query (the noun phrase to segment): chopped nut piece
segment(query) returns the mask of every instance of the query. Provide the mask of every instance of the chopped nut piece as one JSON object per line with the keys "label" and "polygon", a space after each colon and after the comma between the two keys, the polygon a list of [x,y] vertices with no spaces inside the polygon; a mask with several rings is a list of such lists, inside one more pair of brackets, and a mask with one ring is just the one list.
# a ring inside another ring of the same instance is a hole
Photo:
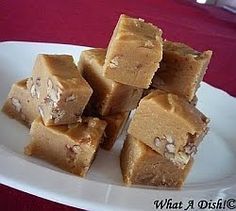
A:
{"label": "chopped nut piece", "polygon": [[174,188],[181,188],[191,168],[194,159],[190,159],[183,168],[179,168],[179,166],[173,162],[171,162],[171,158],[173,158],[173,154],[170,154],[171,157],[168,159],[156,152],[140,141],[129,135],[128,135],[125,141],[121,152],[120,159],[121,168],[124,181],[126,185],[134,184],[139,185],[164,186]]}
{"label": "chopped nut piece", "polygon": [[[93,94],[89,103],[93,105],[94,109],[101,115],[106,116],[126,112],[135,109],[142,95],[143,90],[141,89],[125,85],[114,81],[104,77],[103,65],[105,60],[106,50],[104,49],[91,49],[82,52],[79,61],[78,66],[81,72],[84,77],[89,83],[93,90]],[[114,57],[114,64],[118,64],[117,62],[118,57]],[[96,104],[96,109],[94,108]]]}
{"label": "chopped nut piece", "polygon": [[109,65],[111,69],[112,68],[116,68],[118,65],[118,57],[117,56],[115,57],[111,60]]}
{"label": "chopped nut piece", "polygon": [[[52,55],[40,54],[37,58],[34,67],[32,80],[30,79],[28,83],[27,87],[32,90],[33,97],[35,95],[37,90],[39,90],[40,94],[37,101],[38,105],[40,105],[44,112],[43,119],[45,125],[56,125],[76,123],[78,119],[76,115],[81,116],[85,107],[87,104],[92,94],[92,89],[83,77],[82,77],[75,64],[72,56],[66,55]],[[31,86],[29,87],[30,83],[34,85],[33,88]]]}
{"label": "chopped nut piece", "polygon": [[[104,65],[104,76],[110,79],[120,83],[139,88],[148,88],[151,83],[154,73],[158,70],[160,61],[162,60],[162,32],[157,27],[150,23],[146,23],[143,19],[138,19],[129,17],[125,15],[121,15],[112,36],[108,46],[106,57]],[[117,59],[119,56],[119,62]]]}
{"label": "chopped nut piece", "polygon": [[150,40],[147,40],[145,43],[145,47],[151,48],[155,46],[154,45]]}
{"label": "chopped nut piece", "polygon": [[175,154],[174,153],[166,152],[165,151],[164,156],[169,160],[171,160],[175,158]]}
{"label": "chopped nut piece", "polygon": [[42,107],[43,106],[38,106],[38,109],[40,114],[42,118],[44,117],[44,113]]}
{"label": "chopped nut piece", "polygon": [[12,103],[14,106],[16,111],[19,112],[21,111],[22,107],[21,103],[20,103],[19,99],[17,99],[13,97],[11,99]]}
{"label": "chopped nut piece", "polygon": [[160,146],[161,148],[162,143],[160,138],[158,137],[157,136],[154,140],[154,142],[155,146],[159,148]]}
{"label": "chopped nut piece", "polygon": [[189,162],[190,158],[190,156],[183,152],[178,152],[175,156],[174,158],[170,159],[173,163],[183,169],[188,162]]}
{"label": "chopped nut piece", "polygon": [[62,119],[65,114],[65,111],[63,110],[59,110],[59,108],[53,108],[52,112],[51,113],[51,119],[54,119],[55,124],[56,123],[60,121],[60,119]]}
{"label": "chopped nut piece", "polygon": [[194,156],[197,152],[197,146],[193,143],[189,143],[185,146],[184,147],[184,152],[189,155],[192,156]]}
{"label": "chopped nut piece", "polygon": [[66,98],[66,102],[72,101],[76,100],[76,98],[74,94],[72,94],[72,95]]}
{"label": "chopped nut piece", "polygon": [[[37,99],[31,97],[31,94],[26,84],[30,83],[30,79],[24,79],[13,84],[9,93],[6,101],[3,106],[2,111],[10,117],[15,119],[19,121],[28,127],[30,127],[30,126],[32,122],[39,114],[37,106]],[[30,86],[31,88],[31,83]]]}
{"label": "chopped nut piece", "polygon": [[167,152],[170,153],[175,153],[175,149],[176,151],[175,146],[174,144],[167,144],[166,147]]}
{"label": "chopped nut piece", "polygon": [[[25,153],[45,160],[65,170],[73,173],[79,176],[85,176],[94,159],[96,153],[106,126],[106,122],[96,118],[88,117],[83,119],[83,122],[75,125],[69,129],[67,125],[47,126],[44,125],[41,118],[37,118],[32,124],[30,131],[31,138],[31,142],[25,149]],[[96,121],[96,127],[88,127],[90,121]]]}
{"label": "chopped nut piece", "polygon": [[167,135],[166,137],[165,135],[165,138],[168,143],[174,143],[174,141],[171,136]]}
{"label": "chopped nut piece", "polygon": [[[172,94],[159,90],[155,90],[157,91],[153,91],[141,100],[128,129],[128,133],[137,139],[143,142],[160,154],[172,160],[175,159],[177,152],[184,152],[184,147],[186,148],[185,150],[189,150],[191,144],[185,147],[186,143],[191,143],[195,145],[194,149],[198,146],[200,142],[203,138],[208,124],[204,121],[202,116],[204,116],[196,107],[192,105],[185,99],[174,94]],[[155,139],[158,137],[163,144],[156,144]]]}

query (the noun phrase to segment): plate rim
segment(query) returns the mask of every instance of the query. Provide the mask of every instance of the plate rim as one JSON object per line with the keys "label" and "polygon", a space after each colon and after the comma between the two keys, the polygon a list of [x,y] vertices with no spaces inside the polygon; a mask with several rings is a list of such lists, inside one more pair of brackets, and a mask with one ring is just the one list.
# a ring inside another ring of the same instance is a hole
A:
{"label": "plate rim", "polygon": [[[36,193],[31,191],[38,189],[34,187],[29,188],[25,188],[21,185],[18,185],[14,184],[14,180],[9,178],[5,178],[4,176],[4,172],[1,171],[4,169],[4,165],[3,168],[1,166],[0,171],[0,183],[11,187],[37,196],[43,198],[63,204],[74,207],[76,207],[84,209],[94,209],[95,207],[90,205],[90,204],[83,200],[84,199],[79,198],[76,200],[80,203],[71,204],[66,202],[64,203],[60,200],[52,197],[50,194],[55,194],[60,198],[61,194],[60,194],[53,192],[48,192],[50,196],[48,198]],[[26,44],[35,45],[33,44],[42,45],[59,45],[64,46],[62,45],[77,47],[83,47],[88,48],[90,47],[77,45],[70,44],[43,42],[37,42],[17,41],[2,41],[4,42],[0,42],[0,48],[2,44]],[[8,159],[14,157],[14,153],[11,153],[6,150],[3,145],[0,144],[0,157],[0,166]],[[92,185],[95,185],[95,183],[100,183],[98,184],[108,186],[108,191],[107,189],[108,193],[110,189],[113,188],[118,191],[121,191],[118,189],[122,189],[127,190],[127,187],[130,191],[130,188],[125,186],[119,186],[115,184],[107,184],[100,182],[91,180],[84,179],[86,180],[89,182],[92,182]],[[223,90],[222,90],[204,82],[203,83],[205,84],[216,90],[218,93],[224,95],[228,97],[236,102],[236,98],[235,98]],[[96,205],[96,210],[105,210],[114,206],[115,205],[112,206],[106,203],[99,203],[93,202],[92,204]],[[229,184],[226,188],[229,188],[235,191],[236,191],[236,184],[232,185]],[[157,189],[145,189],[145,191],[149,192],[148,194],[151,192],[157,191]],[[132,190],[140,190],[140,187],[131,187]],[[184,188],[181,192],[187,193],[191,190],[185,189]],[[209,189],[209,191],[214,191],[219,189],[217,188],[211,188],[213,189]],[[38,165],[37,166],[43,169],[45,169],[45,167]],[[201,192],[203,190],[194,190],[197,192]],[[165,191],[166,193],[170,190],[162,190],[160,191]],[[48,169],[46,170],[53,171],[55,170]],[[83,180],[79,182],[83,184]],[[28,161],[24,159],[23,161],[28,162]],[[116,207],[117,210],[121,207]],[[55,172],[61,174],[63,174],[60,172]],[[235,181],[236,177],[233,177]],[[25,183],[21,183],[19,184],[23,184]],[[74,175],[71,176],[75,177]],[[173,190],[170,191],[173,192]],[[124,210],[123,207],[122,210]]]}

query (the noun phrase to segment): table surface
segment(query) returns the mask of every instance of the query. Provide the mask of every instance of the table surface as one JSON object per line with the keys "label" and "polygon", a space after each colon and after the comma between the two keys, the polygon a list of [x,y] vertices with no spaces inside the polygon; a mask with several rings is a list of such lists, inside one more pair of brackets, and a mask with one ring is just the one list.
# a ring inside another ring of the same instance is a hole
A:
{"label": "table surface", "polygon": [[[58,1],[54,0],[46,1],[23,0],[19,1],[11,0],[2,0],[0,3],[0,41],[31,41],[61,43],[90,46],[93,47],[106,47],[108,43],[119,16],[123,13],[135,17],[140,17],[157,25],[164,31],[164,38],[171,40],[183,42],[200,51],[211,49],[214,53],[207,73],[204,80],[210,84],[226,91],[236,97],[236,15],[219,8],[205,5],[200,5],[187,0],[141,0],[137,1],[133,0],[122,0],[118,1],[100,0],[93,1],[83,0],[62,0]],[[45,200],[0,184],[0,200],[3,210],[66,210],[70,211],[77,209]]]}

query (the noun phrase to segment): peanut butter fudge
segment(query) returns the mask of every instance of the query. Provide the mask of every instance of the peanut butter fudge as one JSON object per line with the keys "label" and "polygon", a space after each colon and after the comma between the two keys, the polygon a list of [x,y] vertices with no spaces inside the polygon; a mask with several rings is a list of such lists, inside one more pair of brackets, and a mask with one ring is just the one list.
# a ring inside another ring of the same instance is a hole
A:
{"label": "peanut butter fudge", "polygon": [[39,117],[39,113],[37,109],[37,103],[35,99],[31,98],[30,92],[27,90],[26,83],[27,79],[24,79],[13,84],[10,91],[8,95],[8,97],[2,109],[2,111],[8,115],[8,116],[17,120],[29,127],[33,121],[38,115]]}
{"label": "peanut butter fudge", "polygon": [[[144,89],[143,93],[142,98],[146,96],[152,92],[160,89],[153,87],[148,88],[150,89]],[[198,101],[198,97],[195,95],[191,101],[189,103],[193,105],[194,106],[196,106]]]}
{"label": "peanut butter fudge", "polygon": [[78,69],[81,71],[83,76],[87,81],[93,89],[93,94],[91,98],[92,103],[96,108],[99,114],[104,116],[129,111],[137,107],[137,105],[142,95],[143,89],[137,88],[119,83],[109,79],[103,76],[103,66],[105,58],[106,53],[106,49],[92,49],[90,50],[82,51],[78,65]]}
{"label": "peanut butter fudge", "polygon": [[176,166],[170,161],[164,157],[160,154],[154,151],[149,147],[133,137],[129,135],[125,141],[121,152],[120,159],[121,168],[124,182],[127,185],[135,184],[137,185],[141,185],[162,186],[172,188],[181,188],[183,185],[186,178],[188,174],[191,169],[193,162],[193,158],[188,162],[184,169],[181,169]]}
{"label": "peanut butter fudge", "polygon": [[212,55],[212,51],[209,50],[202,53],[197,51],[182,43],[167,41],[165,41],[163,47],[163,59],[161,62],[160,67],[154,77],[152,82],[152,86],[157,87],[155,88],[166,90],[176,94],[184,96],[189,102],[193,100],[197,90],[198,89],[206,71]]}
{"label": "peanut butter fudge", "polygon": [[143,19],[137,19],[129,17],[125,15],[121,15],[109,43],[104,66],[104,73],[106,77],[113,80],[124,84],[141,88],[148,88],[155,73],[159,67],[159,63],[162,58],[162,31],[158,28],[150,23],[146,23]]}
{"label": "peanut butter fudge", "polygon": [[199,144],[208,130],[207,125],[209,121],[199,110],[183,98],[173,94],[158,90],[156,90],[142,99],[130,124],[128,131],[129,134],[146,144],[154,150],[177,165],[182,168],[187,164],[191,156],[193,156],[196,152]]}
{"label": "peanut butter fudge", "polygon": [[31,142],[25,149],[25,154],[43,159],[65,170],[73,173],[80,176],[85,176],[87,172],[90,167],[102,138],[106,126],[106,122],[98,119],[99,118],[86,117],[88,118],[83,118],[82,122],[77,123],[73,124],[56,126],[45,126],[41,119],[42,118],[37,118],[32,124],[30,134],[32,138]]}
{"label": "peanut butter fudge", "polygon": [[32,98],[38,100],[39,109],[43,120],[46,125],[55,125],[75,123],[78,121],[80,121],[82,113],[92,94],[92,89],[89,85],[81,75],[77,69],[76,65],[74,64],[72,56],[66,55],[52,55],[40,54],[37,58],[33,70],[33,77],[28,80],[27,86],[31,93]]}
{"label": "peanut butter fudge", "polygon": [[101,147],[106,150],[111,150],[115,142],[121,133],[127,120],[129,116],[129,112],[125,112],[123,113],[115,114],[106,116],[102,116],[101,119],[106,121],[107,122],[107,126],[105,130],[103,143],[102,141],[101,146]]}

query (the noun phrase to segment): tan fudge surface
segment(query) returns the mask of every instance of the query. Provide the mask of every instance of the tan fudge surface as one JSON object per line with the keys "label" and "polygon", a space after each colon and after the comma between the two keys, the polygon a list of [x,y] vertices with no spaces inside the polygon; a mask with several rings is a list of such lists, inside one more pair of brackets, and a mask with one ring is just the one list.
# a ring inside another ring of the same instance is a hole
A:
{"label": "tan fudge surface", "polygon": [[[152,92],[158,90],[162,90],[154,87],[150,87],[149,89],[144,89],[143,93],[142,98],[146,96]],[[189,103],[193,105],[194,106],[196,106],[198,102],[198,98],[196,94],[191,101]],[[184,96],[179,95],[182,97]],[[166,92],[168,92],[167,90]]]}
{"label": "tan fudge surface", "polygon": [[25,149],[25,154],[34,156],[45,160],[65,170],[73,173],[80,176],[85,176],[93,160],[103,135],[106,126],[106,122],[98,119],[99,118],[91,118],[83,118],[83,122],[69,125],[51,126],[45,126],[40,118],[38,118],[33,122],[31,127],[30,134],[32,138],[31,142]]}
{"label": "tan fudge surface", "polygon": [[116,141],[121,133],[123,129],[125,124],[127,121],[129,116],[129,112],[126,112],[122,113],[106,116],[99,117],[107,122],[107,126],[105,130],[104,140],[103,141],[101,145],[102,148],[106,150],[111,150]]}
{"label": "tan fudge surface", "polygon": [[105,72],[104,73],[106,77],[121,83],[141,88],[148,88],[155,73],[159,67],[159,63],[162,58],[162,31],[158,28],[150,23],[146,23],[144,20],[140,19],[132,18],[125,15],[121,15],[110,40],[106,56],[104,67]]}
{"label": "tan fudge surface", "polygon": [[31,92],[32,98],[36,98],[39,103],[39,109],[44,122],[47,125],[54,125],[67,124],[74,123],[80,120],[82,113],[92,94],[92,89],[89,85],[81,75],[77,69],[76,65],[74,64],[72,56],[66,55],[48,55],[42,54],[37,57],[33,70],[33,77],[28,80],[27,85],[28,88]]}
{"label": "tan fudge surface", "polygon": [[194,155],[200,142],[208,131],[207,124],[209,121],[199,110],[183,98],[179,97],[176,95],[157,90],[157,91],[152,92],[141,100],[139,105],[128,129],[128,133],[140,140],[165,157],[177,165],[182,167],[187,164],[190,157]]}
{"label": "tan fudge surface", "polygon": [[105,58],[106,50],[104,49],[93,49],[89,50],[81,52],[80,60],[78,64],[78,68],[82,73],[83,76],[94,90],[91,100],[95,106],[100,115],[107,115],[129,111],[137,107],[137,105],[142,95],[143,89],[137,88],[119,83],[109,79],[103,76],[103,66]]}
{"label": "tan fudge surface", "polygon": [[172,92],[176,94],[184,96],[188,101],[192,101],[201,82],[205,74],[213,52],[209,50],[202,53],[195,50],[184,44],[176,42],[166,41],[165,40],[163,48],[163,59],[161,62],[160,67],[153,79],[152,84],[154,87]]}
{"label": "tan fudge surface", "polygon": [[29,127],[33,121],[38,115],[39,117],[39,113],[37,109],[37,101],[31,97],[29,90],[27,90],[26,83],[27,79],[24,79],[13,84],[9,93],[6,101],[2,109],[2,111],[8,115],[8,116],[17,120]]}
{"label": "tan fudge surface", "polygon": [[181,188],[183,185],[186,178],[188,174],[191,169],[193,163],[193,159],[190,160],[184,169],[181,169],[176,166],[170,161],[144,144],[140,141],[129,135],[125,141],[121,152],[120,159],[121,168],[124,181],[126,185],[136,184],[137,185],[141,185],[162,186],[172,188]]}

